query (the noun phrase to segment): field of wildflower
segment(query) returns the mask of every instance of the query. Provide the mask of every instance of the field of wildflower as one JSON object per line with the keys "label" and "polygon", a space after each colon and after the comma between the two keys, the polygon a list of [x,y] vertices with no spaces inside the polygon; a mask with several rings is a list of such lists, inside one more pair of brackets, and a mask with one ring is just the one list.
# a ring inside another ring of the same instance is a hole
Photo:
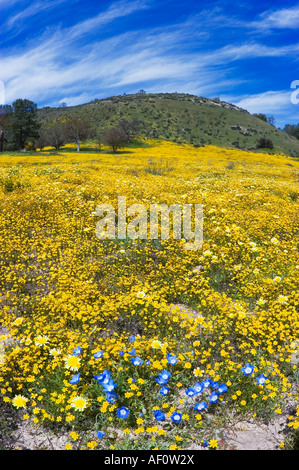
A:
{"label": "field of wildflower", "polygon": [[[142,145],[124,149],[116,154],[104,149],[100,152],[86,147],[78,154],[71,145],[56,153],[50,149],[30,154],[3,154],[0,158],[1,233],[0,256],[1,309],[0,323],[5,350],[0,370],[1,409],[12,408],[22,420],[68,436],[67,449],[187,449],[191,448],[226,449],[225,434],[235,416],[264,422],[286,412],[286,431],[280,448],[294,448],[299,425],[299,334],[299,255],[299,162],[283,155],[272,155],[211,147],[200,148],[160,141],[145,141]],[[128,204],[203,204],[203,247],[199,250],[184,250],[184,240],[117,239],[99,240],[95,234],[97,205],[107,202],[117,208],[118,196],[126,196]]]}

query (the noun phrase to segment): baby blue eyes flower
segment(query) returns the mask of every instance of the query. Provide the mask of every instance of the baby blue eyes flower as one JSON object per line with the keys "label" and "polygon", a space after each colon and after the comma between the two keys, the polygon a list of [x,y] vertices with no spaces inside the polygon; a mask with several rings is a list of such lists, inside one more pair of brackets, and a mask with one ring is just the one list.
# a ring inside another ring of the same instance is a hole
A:
{"label": "baby blue eyes flower", "polygon": [[150,360],[146,360],[145,363],[145,365],[150,365]]}
{"label": "baby blue eyes flower", "polygon": [[260,375],[260,376],[256,378],[256,384],[260,385],[264,385],[264,384],[268,378],[269,377],[267,377],[263,374]]}
{"label": "baby blue eyes flower", "polygon": [[162,371],[162,372],[158,374],[158,378],[155,379],[155,380],[158,384],[163,385],[167,383],[171,374],[171,373],[165,370]]}
{"label": "baby blue eyes flower", "polygon": [[199,410],[197,411],[202,411],[204,409],[208,407],[207,403],[204,401],[201,402],[194,405],[194,409]]}
{"label": "baby blue eyes flower", "polygon": [[73,355],[77,356],[80,355],[81,351],[81,347],[79,346],[77,346],[77,347],[73,349]]}
{"label": "baby blue eyes flower", "polygon": [[136,365],[141,365],[143,364],[143,360],[138,356],[135,356],[137,357],[131,359],[133,365],[138,366]]}
{"label": "baby blue eyes flower", "polygon": [[215,391],[213,391],[209,398],[210,403],[216,403],[218,400],[219,394]]}
{"label": "baby blue eyes flower", "polygon": [[106,400],[110,403],[114,404],[117,400],[118,399],[118,395],[116,394],[114,390],[110,392],[107,392],[106,395]]}
{"label": "baby blue eyes flower", "polygon": [[94,355],[94,356],[96,359],[101,358],[102,358],[103,354],[103,351],[97,351]]}
{"label": "baby blue eyes flower", "polygon": [[203,389],[203,385],[198,382],[194,384],[194,389],[195,389],[197,394],[202,392]]}
{"label": "baby blue eyes flower", "polygon": [[117,383],[112,380],[110,380],[106,383],[102,382],[103,390],[105,392],[110,392],[114,390],[114,389],[117,385]]}
{"label": "baby blue eyes flower", "polygon": [[129,337],[129,341],[132,342],[134,342],[136,338],[135,337],[134,335],[133,335]]}
{"label": "baby blue eyes flower", "polygon": [[134,347],[132,350],[128,352],[130,355],[135,355],[136,353],[136,351]]}
{"label": "baby blue eyes flower", "polygon": [[155,419],[158,421],[162,421],[165,420],[165,414],[159,410],[158,410],[154,412]]}
{"label": "baby blue eyes flower", "polygon": [[181,421],[182,417],[182,415],[180,413],[176,412],[175,412],[169,417],[171,418],[173,422],[179,423]]}
{"label": "baby blue eyes flower", "polygon": [[208,379],[205,379],[202,383],[202,384],[204,388],[208,388],[210,386],[211,380],[207,378]]}
{"label": "baby blue eyes flower", "polygon": [[123,407],[119,408],[116,410],[117,412],[118,417],[121,418],[125,419],[129,417],[130,412],[126,407],[122,406]]}
{"label": "baby blue eyes flower", "polygon": [[79,382],[80,378],[80,373],[79,373],[75,375],[74,374],[69,383],[71,384],[75,384]]}
{"label": "baby blue eyes flower", "polygon": [[169,364],[173,365],[177,363],[179,360],[175,355],[171,355],[170,353],[167,354],[168,364]]}
{"label": "baby blue eyes flower", "polygon": [[107,383],[109,382],[111,375],[111,373],[106,370],[103,373],[95,376],[94,377],[100,384]]}
{"label": "baby blue eyes flower", "polygon": [[226,385],[225,384],[221,384],[218,389],[218,393],[222,394],[223,393],[227,392],[228,389]]}
{"label": "baby blue eyes flower", "polygon": [[123,356],[124,355],[124,351],[122,349],[120,352],[119,350],[119,355]]}
{"label": "baby blue eyes flower", "polygon": [[169,388],[168,388],[164,386],[160,389],[160,394],[163,395],[167,395],[169,391]]}
{"label": "baby blue eyes flower", "polygon": [[243,371],[244,375],[250,375],[252,374],[254,369],[254,365],[252,365],[248,363],[246,363],[244,367],[240,369]]}
{"label": "baby blue eyes flower", "polygon": [[213,381],[211,382],[211,386],[213,389],[217,389],[219,386],[219,385],[218,381]]}
{"label": "baby blue eyes flower", "polygon": [[97,431],[97,436],[100,440],[101,439],[105,436],[105,432],[103,431]]}
{"label": "baby blue eyes flower", "polygon": [[191,397],[197,394],[198,393],[194,387],[189,387],[191,388],[188,388],[185,392],[187,395]]}

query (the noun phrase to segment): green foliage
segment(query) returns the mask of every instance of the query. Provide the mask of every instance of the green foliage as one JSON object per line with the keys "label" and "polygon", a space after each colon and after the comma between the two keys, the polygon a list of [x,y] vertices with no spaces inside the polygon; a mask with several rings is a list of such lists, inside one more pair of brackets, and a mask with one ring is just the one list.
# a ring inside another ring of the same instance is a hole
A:
{"label": "green foliage", "polygon": [[[97,99],[89,103],[73,107],[45,108],[38,110],[39,120],[45,128],[50,127],[53,123],[75,118],[89,121],[93,134],[93,138],[109,129],[122,127],[122,123],[138,123],[138,136],[142,137],[159,139],[182,143],[189,143],[195,146],[208,145],[215,145],[228,148],[240,148],[247,150],[256,151],[256,143],[258,138],[264,136],[272,140],[275,152],[293,156],[299,154],[299,142],[292,138],[288,133],[274,127],[272,118],[265,116],[265,120],[231,104],[192,95],[175,93],[147,94],[138,93],[130,95],[115,96],[101,100]],[[133,129],[134,138],[137,131]]]}
{"label": "green foliage", "polygon": [[11,125],[12,131],[12,138],[14,145],[16,149],[24,149],[27,143],[32,139],[38,138],[38,131],[40,126],[37,119],[37,105],[31,101],[26,99],[18,99],[12,103]]}

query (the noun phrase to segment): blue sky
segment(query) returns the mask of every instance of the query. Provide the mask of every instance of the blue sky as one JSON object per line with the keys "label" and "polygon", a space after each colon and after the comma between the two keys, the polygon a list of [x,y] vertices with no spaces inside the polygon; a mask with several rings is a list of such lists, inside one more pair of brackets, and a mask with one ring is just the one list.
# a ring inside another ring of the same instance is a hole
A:
{"label": "blue sky", "polygon": [[63,101],[70,105],[76,105],[111,96],[134,93],[142,89],[149,93],[176,92],[221,99],[236,104],[252,113],[259,112],[274,116],[278,127],[299,122],[299,104],[291,103],[291,83],[299,78],[299,3],[287,0],[278,2],[265,0],[255,1],[125,0],[107,1],[71,0],[0,0],[1,27],[0,40],[0,79],[4,85],[5,93],[0,94],[1,99],[9,104],[18,98],[29,98],[39,106],[59,106]]}

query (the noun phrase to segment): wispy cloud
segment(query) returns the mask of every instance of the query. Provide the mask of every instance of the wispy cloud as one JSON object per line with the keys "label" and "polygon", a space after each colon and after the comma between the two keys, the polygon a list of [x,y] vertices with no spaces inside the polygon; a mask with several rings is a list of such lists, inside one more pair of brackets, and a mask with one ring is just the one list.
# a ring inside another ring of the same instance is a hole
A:
{"label": "wispy cloud", "polygon": [[273,10],[269,10],[264,12],[260,15],[258,20],[252,23],[251,22],[251,26],[264,29],[298,29],[299,25],[299,5],[290,8],[286,8]]}
{"label": "wispy cloud", "polygon": [[[42,1],[38,1],[33,3],[28,7],[23,9],[17,13],[10,17],[5,26],[7,31],[8,30],[18,25],[23,21],[34,16],[43,12],[50,9],[55,8],[60,4],[65,2],[68,0],[50,0],[46,1],[44,0]],[[10,4],[11,6],[11,1]]]}
{"label": "wispy cloud", "polygon": [[[233,102],[253,112],[262,112],[262,106],[271,113],[287,110],[286,97],[288,92],[259,90],[250,96],[242,93],[248,82],[254,80],[254,75],[250,78],[240,71],[249,60],[270,59],[297,61],[299,42],[281,44],[263,40],[263,33],[249,36],[248,31],[257,30],[257,24],[279,25],[278,11],[266,11],[247,24],[244,34],[239,34],[242,21],[236,16],[226,17],[224,10],[219,7],[178,18],[169,23],[157,21],[153,23],[137,21],[148,11],[153,15],[151,8],[159,3],[153,0],[121,0],[109,4],[106,9],[98,10],[90,17],[84,16],[66,22],[50,23],[48,28],[39,30],[21,43],[9,48],[7,55],[3,54],[1,61],[1,79],[5,82],[7,103],[19,97],[32,99],[39,104],[56,105],[62,101],[75,105],[114,94],[131,93],[143,88],[150,92],[177,91],[213,97],[227,94],[228,90],[234,89]],[[25,9],[13,13],[3,27],[15,24],[18,28],[38,14],[41,0],[37,0]],[[56,1],[46,0],[42,3],[43,14],[51,10]],[[281,15],[281,24],[291,26],[292,22],[287,13]],[[61,5],[69,0],[59,0]],[[221,35],[218,28],[225,28]],[[122,29],[121,24],[127,25]]]}
{"label": "wispy cloud", "polygon": [[243,109],[245,109],[251,113],[262,113],[269,115],[278,116],[276,123],[277,126],[284,127],[286,120],[290,123],[299,121],[299,108],[292,104],[291,99],[291,94],[292,90],[286,90],[270,91],[272,90],[264,92],[250,95],[248,94],[240,96],[237,96],[225,94],[221,95],[221,99],[232,103]]}

